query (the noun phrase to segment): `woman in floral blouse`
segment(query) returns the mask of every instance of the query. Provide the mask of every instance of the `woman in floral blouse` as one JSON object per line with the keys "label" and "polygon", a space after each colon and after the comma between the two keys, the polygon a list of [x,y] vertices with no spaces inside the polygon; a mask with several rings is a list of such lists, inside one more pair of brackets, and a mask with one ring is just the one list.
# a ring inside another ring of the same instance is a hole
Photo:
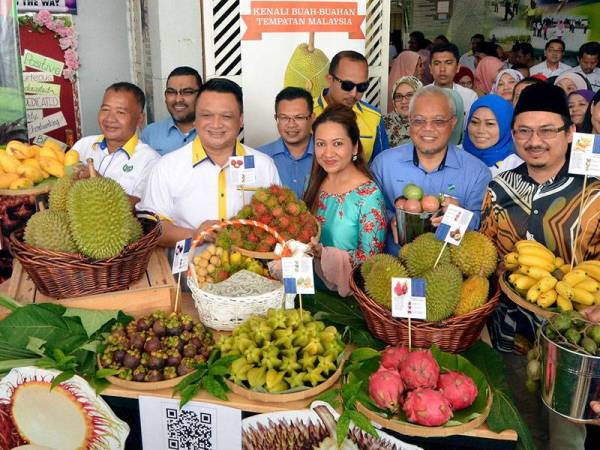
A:
{"label": "woman in floral blouse", "polygon": [[309,185],[304,196],[305,202],[321,223],[321,235],[320,242],[312,241],[313,251],[316,261],[315,270],[328,288],[337,290],[340,295],[345,296],[350,294],[348,283],[351,270],[371,255],[382,252],[384,246],[386,225],[384,199],[382,192],[375,183],[364,159],[360,136],[354,112],[345,106],[329,106],[313,123],[314,147],[314,158]]}

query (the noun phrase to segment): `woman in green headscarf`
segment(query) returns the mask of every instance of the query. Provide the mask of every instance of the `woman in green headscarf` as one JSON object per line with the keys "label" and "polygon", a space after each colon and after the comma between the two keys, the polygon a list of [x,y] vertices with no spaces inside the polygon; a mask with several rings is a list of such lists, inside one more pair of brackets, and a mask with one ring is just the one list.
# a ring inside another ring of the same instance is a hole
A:
{"label": "woman in green headscarf", "polygon": [[461,144],[463,140],[463,135],[465,128],[465,121],[464,106],[462,98],[458,92],[451,89],[447,90],[451,92],[454,103],[456,114],[457,121],[455,125],[449,142],[452,144],[457,145]]}
{"label": "woman in green headscarf", "polygon": [[410,101],[415,92],[423,86],[420,80],[413,76],[403,76],[396,81],[391,92],[393,109],[391,112],[384,115],[384,123],[389,142],[391,147],[395,147],[404,143],[410,140],[409,131],[409,124],[408,109]]}

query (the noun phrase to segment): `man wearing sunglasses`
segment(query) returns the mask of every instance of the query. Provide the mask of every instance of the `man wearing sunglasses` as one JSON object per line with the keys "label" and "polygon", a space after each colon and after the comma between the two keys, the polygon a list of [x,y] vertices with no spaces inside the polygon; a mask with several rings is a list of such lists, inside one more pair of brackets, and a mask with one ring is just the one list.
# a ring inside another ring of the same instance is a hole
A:
{"label": "man wearing sunglasses", "polygon": [[366,161],[372,161],[374,157],[389,146],[382,116],[378,109],[366,102],[361,100],[369,86],[368,71],[368,62],[363,55],[355,51],[348,50],[337,53],[331,61],[326,79],[329,87],[323,91],[321,95],[314,100],[314,109],[315,117],[318,117],[329,104],[343,104],[355,112],[361,136],[360,137]]}
{"label": "man wearing sunglasses", "polygon": [[165,103],[170,116],[161,121],[150,124],[141,132],[141,140],[146,143],[163,155],[180,148],[192,141],[196,135],[194,125],[196,100],[202,85],[202,78],[194,68],[182,66],[175,69],[168,75],[165,92]]}
{"label": "man wearing sunglasses", "polygon": [[[514,243],[523,239],[534,239],[542,244],[569,263],[574,253],[576,263],[585,260],[596,260],[600,258],[600,181],[590,177],[586,187],[579,235],[575,243],[573,239],[580,211],[580,205],[584,176],[568,174],[569,148],[575,128],[571,121],[565,95],[559,87],[545,83],[529,85],[523,90],[515,107],[512,123],[512,131],[516,152],[525,161],[521,165],[498,175],[490,183],[483,207],[481,231],[494,241],[501,257],[513,250]],[[492,342],[497,349],[504,352],[507,365],[515,374],[506,378],[515,380],[517,406],[522,398],[530,409],[532,403],[525,393],[518,395],[524,385],[527,359],[524,355],[534,341],[541,319],[503,297],[488,325]],[[583,449],[585,441],[585,426],[572,423],[549,410],[549,449]],[[529,417],[539,417],[536,413],[532,411]],[[522,355],[510,355],[514,352]]]}

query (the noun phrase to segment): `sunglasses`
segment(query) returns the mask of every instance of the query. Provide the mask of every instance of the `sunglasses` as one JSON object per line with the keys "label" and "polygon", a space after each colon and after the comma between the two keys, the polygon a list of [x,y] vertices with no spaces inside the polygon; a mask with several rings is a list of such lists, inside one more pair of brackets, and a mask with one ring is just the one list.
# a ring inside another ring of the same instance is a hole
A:
{"label": "sunglasses", "polygon": [[349,80],[343,80],[332,74],[331,73],[332,78],[340,83],[342,90],[349,92],[356,88],[357,92],[364,93],[368,89],[369,85],[369,81],[359,83],[355,83]]}

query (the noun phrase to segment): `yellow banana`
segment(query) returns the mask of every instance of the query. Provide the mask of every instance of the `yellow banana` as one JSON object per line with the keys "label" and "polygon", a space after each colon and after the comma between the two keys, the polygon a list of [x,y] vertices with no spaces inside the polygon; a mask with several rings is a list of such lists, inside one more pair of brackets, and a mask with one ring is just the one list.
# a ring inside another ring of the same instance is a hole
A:
{"label": "yellow banana", "polygon": [[505,264],[514,264],[512,265],[518,264],[517,259],[518,253],[516,252],[509,252],[511,253],[507,253],[504,257],[504,260]]}
{"label": "yellow banana", "polygon": [[541,268],[551,273],[555,268],[554,261],[550,262],[546,259],[539,257],[527,254],[519,254],[518,259],[519,264],[529,266],[533,266]]}
{"label": "yellow banana", "polygon": [[529,268],[528,266],[520,265],[515,272],[520,274],[527,275],[527,270],[528,272]]}
{"label": "yellow banana", "polygon": [[38,160],[34,158],[27,158],[29,159],[25,159],[22,163],[25,165],[28,165],[36,167],[40,169],[41,169],[41,167]]}
{"label": "yellow banana", "polygon": [[600,305],[600,291],[596,291],[596,292],[592,294],[594,298],[594,301],[596,305]]}
{"label": "yellow banana", "polygon": [[3,174],[0,174],[0,189],[7,189],[10,187],[11,183],[18,179],[19,177],[17,174],[13,173],[7,173]]}
{"label": "yellow banana", "polygon": [[552,276],[551,273],[545,270],[538,267],[529,267],[527,271],[526,272],[528,276],[537,280],[539,280],[545,277],[549,277]]}
{"label": "yellow banana", "polygon": [[43,146],[51,149],[55,151],[59,151],[64,153],[64,151],[62,147],[54,141],[50,139],[46,139],[48,140],[44,141]]}
{"label": "yellow banana", "polygon": [[557,295],[557,297],[556,301],[557,305],[561,311],[569,311],[573,309],[573,305],[571,301],[560,295]]}
{"label": "yellow banana", "polygon": [[65,153],[62,149],[58,149],[54,148],[53,149],[56,155],[56,159],[64,165],[65,163]]}
{"label": "yellow banana", "polygon": [[570,272],[566,274],[565,274],[562,280],[568,284],[572,287],[573,287],[587,278],[587,275],[585,271],[581,270],[574,270]]}
{"label": "yellow banana", "polygon": [[538,297],[537,302],[538,305],[544,308],[547,308],[551,306],[556,302],[558,294],[557,293],[554,289],[552,289],[548,291],[543,293]]}
{"label": "yellow banana", "polygon": [[27,178],[19,178],[15,180],[10,184],[9,189],[15,190],[20,189],[25,189],[30,188],[33,186],[33,182],[31,179]]}
{"label": "yellow banana", "polygon": [[564,264],[559,267],[559,270],[565,274],[569,273],[571,271],[571,267],[570,264]]}
{"label": "yellow banana", "polygon": [[542,293],[546,292],[554,288],[558,280],[556,278],[552,276],[548,276],[543,278],[539,280],[539,288]]}
{"label": "yellow banana", "polygon": [[64,177],[65,173],[63,164],[62,164],[55,159],[47,157],[40,156],[40,165],[43,170],[56,177],[60,178]]}
{"label": "yellow banana", "polygon": [[14,140],[7,143],[6,148],[6,153],[13,156],[19,160],[23,160],[29,158],[33,156],[33,152],[31,150],[29,145],[25,143],[18,141]]}
{"label": "yellow banana", "polygon": [[22,164],[17,170],[17,174],[24,177],[31,179],[33,183],[37,183],[43,180],[44,176],[40,168],[30,165],[26,164]]}
{"label": "yellow banana", "polygon": [[537,280],[534,279],[522,274],[515,274],[517,273],[509,275],[509,280],[513,286],[520,290],[527,290],[537,283]]}
{"label": "yellow banana", "polygon": [[16,173],[17,168],[20,166],[21,162],[15,157],[4,152],[0,153],[0,165],[4,171],[4,172],[9,173]]}
{"label": "yellow banana", "polygon": [[593,295],[589,292],[585,290],[576,287],[574,288],[573,289],[573,300],[581,304],[588,305],[593,305],[594,303],[594,299]]}
{"label": "yellow banana", "polygon": [[527,255],[539,258],[544,260],[549,263],[554,264],[556,259],[553,253],[546,249],[541,249],[537,247],[526,246],[518,251],[519,256],[523,256]]}
{"label": "yellow banana", "polygon": [[533,240],[524,239],[524,240],[517,241],[514,245],[514,246],[518,251],[521,248],[527,247],[531,247],[531,246],[548,250],[545,246],[537,241]]}
{"label": "yellow banana", "polygon": [[542,292],[539,286],[540,281],[539,281],[531,287],[527,292],[526,297],[527,300],[533,303],[535,303],[540,295],[542,294]]}
{"label": "yellow banana", "polygon": [[573,287],[576,287],[585,290],[591,293],[595,292],[600,291],[600,283],[597,281],[591,278],[586,276],[585,280],[584,280]]}
{"label": "yellow banana", "polygon": [[50,147],[46,145],[45,145],[39,149],[39,158],[40,160],[44,157],[53,159],[57,161],[58,154]]}
{"label": "yellow banana", "polygon": [[555,289],[559,295],[570,301],[573,301],[574,297],[573,287],[562,281],[558,281],[556,284]]}
{"label": "yellow banana", "polygon": [[587,275],[595,280],[600,282],[600,267],[593,265],[588,264],[588,262],[586,262],[579,265],[577,269],[581,269],[586,272]]}
{"label": "yellow banana", "polygon": [[563,258],[559,256],[557,256],[554,261],[556,266],[559,267],[560,267],[565,264],[565,262]]}
{"label": "yellow banana", "polygon": [[32,157],[38,159],[40,155],[40,153],[41,147],[40,147],[37,145],[31,145],[30,148],[32,152]]}
{"label": "yellow banana", "polygon": [[584,261],[583,264],[587,264],[596,266],[600,267],[600,261],[596,260],[586,260],[588,261]]}
{"label": "yellow banana", "polygon": [[78,151],[74,149],[70,149],[70,150],[66,152],[65,156],[64,163],[65,166],[69,166],[78,163],[80,159],[80,156]]}

